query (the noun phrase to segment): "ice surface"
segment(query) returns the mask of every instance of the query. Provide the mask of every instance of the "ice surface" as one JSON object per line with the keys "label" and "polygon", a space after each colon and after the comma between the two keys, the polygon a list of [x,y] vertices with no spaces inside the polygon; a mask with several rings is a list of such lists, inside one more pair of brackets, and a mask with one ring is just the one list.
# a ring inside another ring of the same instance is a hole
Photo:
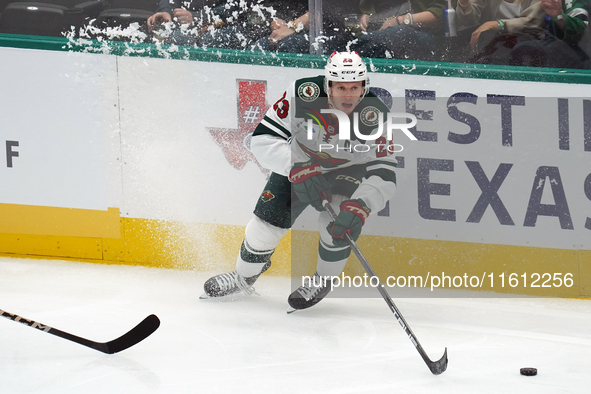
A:
{"label": "ice surface", "polygon": [[[0,319],[0,393],[399,393],[589,393],[591,384],[591,300],[504,298],[394,299],[431,359],[438,359],[448,347],[449,369],[440,376],[432,375],[382,299],[327,299],[310,310],[287,315],[288,278],[261,276],[256,287],[260,295],[224,302],[198,299],[202,292],[202,284],[209,274],[201,272],[0,257],[0,309],[96,341],[108,341],[122,335],[152,312],[161,318],[161,327],[143,342],[118,354],[108,355],[5,319]],[[538,377],[524,377],[518,373],[521,367],[538,367]]]}

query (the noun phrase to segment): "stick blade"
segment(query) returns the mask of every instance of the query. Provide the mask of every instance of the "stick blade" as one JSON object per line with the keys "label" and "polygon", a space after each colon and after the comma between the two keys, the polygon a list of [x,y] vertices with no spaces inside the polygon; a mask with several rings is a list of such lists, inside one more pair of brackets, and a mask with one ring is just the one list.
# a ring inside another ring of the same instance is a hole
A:
{"label": "stick blade", "polygon": [[446,371],[448,363],[447,352],[447,348],[445,348],[445,350],[444,354],[438,361],[432,362],[429,363],[428,366],[431,371],[434,375],[439,375]]}
{"label": "stick blade", "polygon": [[147,317],[135,327],[125,334],[118,338],[106,343],[105,353],[112,354],[120,352],[140,342],[152,334],[160,325],[160,320],[156,315],[152,314]]}

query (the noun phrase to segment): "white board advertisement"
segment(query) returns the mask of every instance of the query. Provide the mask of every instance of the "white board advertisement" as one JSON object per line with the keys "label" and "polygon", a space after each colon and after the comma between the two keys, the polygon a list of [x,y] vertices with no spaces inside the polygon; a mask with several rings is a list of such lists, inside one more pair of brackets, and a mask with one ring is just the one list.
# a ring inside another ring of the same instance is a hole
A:
{"label": "white board advertisement", "polygon": [[[202,223],[246,225],[269,173],[260,167],[248,149],[251,131],[294,79],[322,74],[322,70],[312,69],[36,51],[2,48],[0,71],[3,92],[0,113],[3,120],[0,132],[0,203],[95,209],[120,208],[123,217]],[[382,212],[374,212],[364,229],[365,234],[412,238],[573,249],[591,250],[591,105],[587,85],[505,81],[371,73],[371,88],[392,105],[392,111],[412,113],[419,119],[414,133],[419,141],[411,141],[404,135],[394,135],[400,145],[397,194]],[[309,209],[296,224],[296,228],[316,230],[315,213]],[[33,60],[44,67],[28,68]]]}
{"label": "white board advertisement", "polygon": [[[591,225],[591,169],[588,164],[591,157],[591,114],[585,86],[384,74],[373,73],[370,85],[391,99],[394,112],[414,113],[419,119],[415,131],[420,141],[411,141],[401,134],[396,137],[405,149],[399,153],[398,192],[385,211],[372,215],[363,233],[388,236],[589,250]],[[126,58],[121,58],[119,69],[123,139],[125,203],[130,204],[124,211],[131,216],[245,225],[264,186],[266,174],[256,163],[248,148],[249,137],[254,126],[294,79],[320,74],[321,70]],[[316,229],[315,211],[309,210],[296,222],[296,228]],[[548,97],[551,92],[561,92],[560,97]]]}
{"label": "white board advertisement", "polygon": [[120,204],[121,186],[118,171],[119,145],[115,58],[101,55],[91,56],[81,54],[1,48],[0,77],[0,203],[57,207],[105,210]]}

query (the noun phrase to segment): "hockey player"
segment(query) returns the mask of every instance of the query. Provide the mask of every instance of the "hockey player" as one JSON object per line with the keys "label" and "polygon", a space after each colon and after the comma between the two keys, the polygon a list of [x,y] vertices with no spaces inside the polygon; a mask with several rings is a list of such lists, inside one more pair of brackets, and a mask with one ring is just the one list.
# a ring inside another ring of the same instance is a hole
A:
{"label": "hockey player", "polygon": [[[293,309],[307,309],[324,298],[331,291],[330,277],[340,275],[352,250],[343,236],[347,233],[356,241],[369,214],[381,210],[396,190],[395,158],[383,139],[361,139],[356,137],[355,130],[367,137],[378,128],[380,114],[389,111],[382,101],[369,91],[369,82],[366,65],[356,52],[334,52],[327,63],[324,75],[296,80],[275,104],[268,111],[253,133],[251,149],[261,165],[272,171],[254,211],[254,217],[247,225],[244,238],[234,271],[209,278],[204,285],[205,293],[211,297],[221,297],[240,292],[253,293],[253,285],[258,278],[271,264],[271,257],[277,245],[304,209],[310,205],[319,212],[320,237],[317,269],[314,278],[289,295],[288,302]],[[323,207],[323,200],[328,200],[338,214],[334,223]],[[351,123],[351,139],[339,139],[339,127]],[[310,122],[305,117],[314,112],[318,121],[309,132]],[[331,110],[333,114],[323,113],[322,109]],[[342,122],[346,116],[351,122]]]}

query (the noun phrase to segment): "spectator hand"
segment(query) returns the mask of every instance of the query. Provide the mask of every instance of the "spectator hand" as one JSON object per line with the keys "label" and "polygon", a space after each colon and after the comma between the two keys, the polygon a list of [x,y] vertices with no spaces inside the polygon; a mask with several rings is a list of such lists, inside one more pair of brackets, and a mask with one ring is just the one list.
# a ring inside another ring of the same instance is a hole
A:
{"label": "spectator hand", "polygon": [[177,8],[173,10],[173,17],[181,24],[187,24],[192,25],[193,23],[193,16],[191,12],[187,10],[179,8]]}
{"label": "spectator hand", "polygon": [[541,7],[549,17],[554,18],[561,14],[563,12],[562,5],[562,1],[558,0],[543,0],[539,3]]}
{"label": "spectator hand", "polygon": [[399,25],[398,20],[396,17],[392,17],[384,21],[384,22],[380,28],[380,30],[383,30],[390,27]]}
{"label": "spectator hand", "polygon": [[276,29],[272,30],[272,31],[269,37],[269,41],[271,45],[271,46],[275,46],[280,41],[285,38],[294,34],[295,30],[289,27],[287,23],[285,23],[280,25],[278,24]]}
{"label": "spectator hand", "polygon": [[325,199],[330,202],[332,198],[331,185],[322,175],[321,170],[321,166],[316,162],[312,161],[304,163],[296,163],[289,174],[289,178],[293,184],[293,189],[300,201],[304,203],[308,203],[313,206],[316,210],[323,211],[322,201]]}
{"label": "spectator hand", "polygon": [[282,19],[276,18],[277,19],[273,19],[270,25],[271,31],[276,30],[285,25],[287,25],[287,23],[286,21]]}
{"label": "spectator hand", "polygon": [[340,212],[335,221],[327,226],[327,229],[333,238],[333,244],[338,247],[347,246],[348,244],[345,238],[345,234],[348,233],[355,242],[358,239],[366,219],[369,216],[370,210],[366,205],[363,200],[359,199],[353,200],[346,200],[341,203],[340,208]]}
{"label": "spectator hand", "polygon": [[477,49],[479,38],[481,34],[482,33],[489,30],[494,30],[498,31],[499,29],[499,25],[497,21],[488,21],[483,24],[474,31],[471,36],[470,45],[473,49]]}
{"label": "spectator hand", "polygon": [[147,25],[150,30],[154,27],[152,26],[159,24],[172,21],[172,16],[167,12],[158,12],[153,15],[147,19]]}

